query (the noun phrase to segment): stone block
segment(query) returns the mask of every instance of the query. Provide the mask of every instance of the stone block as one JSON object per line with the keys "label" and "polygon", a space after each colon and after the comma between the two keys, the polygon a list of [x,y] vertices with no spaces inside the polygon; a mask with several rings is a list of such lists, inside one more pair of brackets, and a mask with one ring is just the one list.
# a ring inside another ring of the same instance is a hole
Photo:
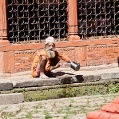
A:
{"label": "stone block", "polygon": [[23,79],[20,81],[16,81],[12,84],[14,84],[14,88],[21,88],[30,87],[34,87],[38,86],[39,83],[41,79],[37,78],[35,78],[31,79],[33,78],[28,79],[27,77],[27,81],[25,78],[23,81]]}
{"label": "stone block", "polygon": [[73,79],[72,76],[68,76],[60,78],[61,85],[62,84],[72,84],[73,83]]}
{"label": "stone block", "polygon": [[24,97],[22,93],[12,93],[8,94],[0,94],[0,105],[12,104],[16,104],[24,102]]}
{"label": "stone block", "polygon": [[119,79],[119,73],[117,72],[113,73],[102,73],[101,75],[101,79]]}
{"label": "stone block", "polygon": [[92,82],[99,81],[101,79],[100,75],[86,75],[88,76],[83,76],[83,80],[85,80],[82,82]]}
{"label": "stone block", "polygon": [[0,80],[0,91],[11,90],[13,89],[13,84],[8,82],[1,82]]}
{"label": "stone block", "polygon": [[39,78],[32,78],[28,79],[27,77],[27,80],[16,81],[12,84],[14,84],[14,88],[19,88],[32,87],[36,87],[47,86],[60,85],[61,83],[60,79],[56,78],[43,79]]}
{"label": "stone block", "polygon": [[61,83],[60,79],[56,78],[50,78],[48,79],[43,79],[39,80],[38,84],[39,88],[41,86],[49,86],[60,85]]}

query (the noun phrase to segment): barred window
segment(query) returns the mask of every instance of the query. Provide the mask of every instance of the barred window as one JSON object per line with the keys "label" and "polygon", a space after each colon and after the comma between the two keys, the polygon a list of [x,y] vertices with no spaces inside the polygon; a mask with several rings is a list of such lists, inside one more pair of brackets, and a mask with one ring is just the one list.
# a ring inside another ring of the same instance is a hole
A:
{"label": "barred window", "polygon": [[78,16],[79,30],[79,34],[81,38],[81,39],[94,38],[100,38],[105,37],[103,38],[110,37],[118,37],[119,33],[119,1],[117,0],[78,0]]}
{"label": "barred window", "polygon": [[44,40],[47,36],[51,36],[55,37],[58,41],[66,40],[66,38],[68,33],[67,28],[67,4],[66,0],[8,0],[7,6],[8,30],[8,36],[11,43],[31,43],[35,42],[35,43],[44,41]]}

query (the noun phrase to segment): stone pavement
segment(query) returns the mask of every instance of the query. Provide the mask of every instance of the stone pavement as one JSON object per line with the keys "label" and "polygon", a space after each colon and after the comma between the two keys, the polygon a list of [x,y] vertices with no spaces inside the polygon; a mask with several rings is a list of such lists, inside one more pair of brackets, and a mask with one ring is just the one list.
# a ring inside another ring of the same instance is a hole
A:
{"label": "stone pavement", "polygon": [[99,110],[102,106],[103,105],[111,101],[116,97],[119,96],[119,93],[116,94],[102,95],[89,96],[75,97],[70,98],[54,99],[40,101],[32,102],[26,102],[17,104],[1,105],[0,108],[0,119],[86,119],[86,116],[88,112],[95,110]]}
{"label": "stone pavement", "polygon": [[94,66],[86,67],[81,67],[79,71],[74,71],[73,69],[69,68],[59,68],[55,70],[54,69],[54,73],[56,73],[58,77],[56,78],[51,78],[46,80],[39,78],[30,78],[30,71],[23,72],[11,74],[0,75],[0,91],[11,90],[13,90],[15,88],[21,88],[32,87],[36,87],[51,86],[64,84],[69,83],[77,83],[88,82],[92,82],[112,79],[119,79],[119,68],[117,63],[113,64],[107,65]]}
{"label": "stone pavement", "polygon": [[[111,101],[116,97],[119,95],[119,94],[106,95],[86,96],[79,97],[60,99],[56,99],[40,101],[32,102],[23,102],[23,95],[21,94],[15,94],[17,95],[11,94],[6,94],[6,96],[0,94],[1,102],[2,102],[0,106],[0,119],[85,119],[86,115],[89,111],[98,110],[102,105]],[[46,80],[38,78],[30,78],[30,71],[22,72],[14,74],[4,74],[6,75],[1,74],[0,81],[0,91],[8,91],[19,88],[36,87],[51,86],[56,85],[60,85],[64,83],[80,83],[85,82],[83,83],[92,82],[96,82],[104,80],[119,79],[119,69],[118,64],[114,63],[116,64],[105,65],[95,66],[85,67],[81,67],[80,71],[75,71],[70,68],[59,68],[53,72],[60,76],[56,78],[51,78]],[[13,97],[11,101],[10,102],[11,97]],[[62,77],[61,75],[63,75],[63,79]],[[7,103],[5,101],[6,99]]]}

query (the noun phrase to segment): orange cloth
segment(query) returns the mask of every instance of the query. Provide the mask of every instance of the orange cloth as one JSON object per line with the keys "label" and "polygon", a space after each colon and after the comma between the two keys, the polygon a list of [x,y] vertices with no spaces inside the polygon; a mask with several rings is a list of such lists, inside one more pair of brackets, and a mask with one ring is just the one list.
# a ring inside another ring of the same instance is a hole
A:
{"label": "orange cloth", "polygon": [[[70,61],[69,57],[64,54],[61,52],[59,52],[55,51],[56,56],[55,57],[50,59],[48,57],[45,69],[46,71],[47,72],[52,70],[52,66],[54,66],[61,60],[59,59],[66,61],[66,62],[70,62]],[[34,78],[38,76],[39,76],[39,74],[36,70],[38,63],[40,63],[41,59],[41,56],[46,56],[47,58],[47,54],[45,50],[42,50],[38,52],[37,53],[33,61],[31,69],[32,74],[32,78],[33,76]]]}

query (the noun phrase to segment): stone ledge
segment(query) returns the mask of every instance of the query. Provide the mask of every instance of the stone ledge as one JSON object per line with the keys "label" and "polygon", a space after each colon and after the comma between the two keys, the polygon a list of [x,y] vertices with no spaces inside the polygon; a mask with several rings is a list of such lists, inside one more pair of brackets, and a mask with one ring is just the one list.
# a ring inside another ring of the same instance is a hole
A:
{"label": "stone ledge", "polygon": [[36,87],[47,86],[60,85],[61,83],[61,81],[59,79],[55,78],[46,79],[42,79],[38,78],[40,79],[35,78],[33,79],[27,80],[23,80],[19,82],[17,82],[14,84],[14,88],[18,88],[29,87]]}
{"label": "stone ledge", "polygon": [[115,73],[111,72],[113,73],[105,73],[101,74],[101,79],[105,79],[103,80],[108,79],[119,79],[119,72],[113,72]]}
{"label": "stone ledge", "polygon": [[[30,78],[30,75],[25,75],[25,73],[21,73],[13,75],[10,77],[1,77],[0,80],[0,91],[11,90],[13,90],[15,88],[22,88],[35,87],[52,86],[66,84],[75,84],[73,83],[81,84],[91,82],[99,83],[99,82],[108,80],[110,81],[114,79],[118,80],[119,78],[119,72],[118,67],[106,68],[102,66],[101,68],[93,71],[92,70],[91,72],[89,67],[89,71],[85,70],[73,71],[68,68],[60,68],[54,71],[54,73],[57,73],[58,77],[56,78],[43,79],[39,78]],[[101,69],[102,67],[106,69]]]}
{"label": "stone ledge", "polygon": [[22,93],[13,93],[9,94],[0,94],[0,105],[11,104],[16,104],[24,102],[24,97]]}
{"label": "stone ledge", "polygon": [[0,82],[0,91],[8,90],[12,90],[13,88],[13,84],[8,82]]}

